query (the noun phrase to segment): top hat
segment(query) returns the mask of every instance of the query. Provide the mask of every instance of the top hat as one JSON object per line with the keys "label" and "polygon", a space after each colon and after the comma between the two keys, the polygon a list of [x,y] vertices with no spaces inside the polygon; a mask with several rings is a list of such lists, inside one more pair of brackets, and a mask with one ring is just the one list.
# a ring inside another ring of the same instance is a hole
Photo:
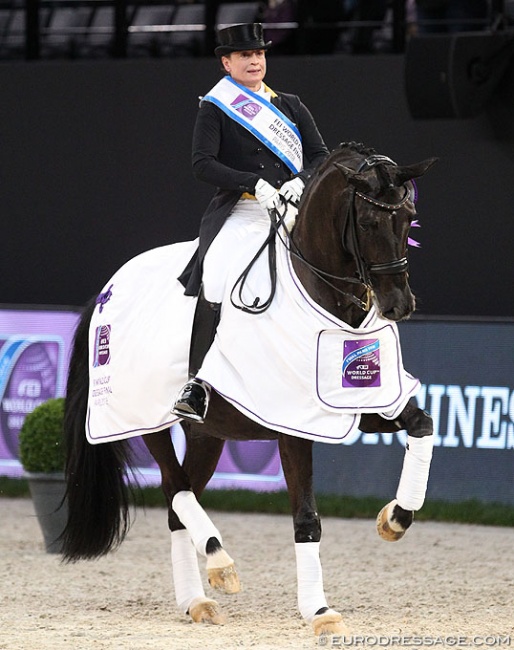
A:
{"label": "top hat", "polygon": [[219,30],[217,34],[220,45],[215,48],[215,55],[219,57],[238,51],[256,50],[261,49],[266,50],[271,46],[272,41],[264,42],[262,25],[259,23],[249,23],[247,24],[236,24]]}

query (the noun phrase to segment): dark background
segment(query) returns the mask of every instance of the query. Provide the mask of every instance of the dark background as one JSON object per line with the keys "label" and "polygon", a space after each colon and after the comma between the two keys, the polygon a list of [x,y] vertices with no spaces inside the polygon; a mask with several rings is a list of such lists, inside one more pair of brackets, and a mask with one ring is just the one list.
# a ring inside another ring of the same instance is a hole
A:
{"label": "dark background", "polygon": [[[215,59],[145,60],[132,60],[12,62],[0,64],[0,215],[2,248],[0,258],[0,303],[62,305],[79,305],[98,292],[116,269],[127,260],[147,248],[196,237],[200,216],[211,194],[210,188],[193,180],[190,165],[191,136],[200,94],[205,94],[220,76]],[[512,65],[484,114],[470,119],[414,120],[409,113],[405,91],[404,55],[287,57],[269,56],[267,84],[280,90],[298,93],[313,113],[330,149],[347,140],[361,141],[404,165],[437,155],[441,160],[419,183],[418,211],[422,227],[412,234],[422,242],[422,248],[411,251],[411,284],[418,297],[419,315],[513,316],[511,247],[514,240],[514,73]]]}

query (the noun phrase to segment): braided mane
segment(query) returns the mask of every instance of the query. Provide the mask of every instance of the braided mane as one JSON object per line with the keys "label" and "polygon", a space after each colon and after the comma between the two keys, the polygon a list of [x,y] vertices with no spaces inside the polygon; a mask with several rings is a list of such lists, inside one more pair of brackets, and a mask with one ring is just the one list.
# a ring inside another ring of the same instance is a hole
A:
{"label": "braided mane", "polygon": [[348,150],[367,156],[377,153],[375,149],[371,147],[366,147],[363,143],[359,143],[354,141],[348,142],[341,142],[338,146],[334,151],[338,151],[343,149]]}
{"label": "braided mane", "polygon": [[377,153],[375,149],[371,147],[367,147],[362,143],[352,141],[350,142],[342,142],[333,150],[325,161],[318,167],[317,172],[318,176],[322,175],[326,169],[342,158],[346,158],[349,154],[353,153],[361,155],[365,158],[373,154]]}

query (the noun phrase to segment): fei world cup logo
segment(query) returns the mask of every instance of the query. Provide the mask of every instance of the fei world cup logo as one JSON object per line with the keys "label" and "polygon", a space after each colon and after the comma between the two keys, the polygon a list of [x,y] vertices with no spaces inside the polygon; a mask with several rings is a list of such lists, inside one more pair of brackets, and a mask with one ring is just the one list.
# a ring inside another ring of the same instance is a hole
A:
{"label": "fei world cup logo", "polygon": [[249,98],[241,94],[231,103],[231,106],[249,120],[254,119],[261,109],[261,106],[260,106]]}
{"label": "fei world cup logo", "polygon": [[366,340],[345,340],[344,344],[342,370],[342,387],[378,387],[381,385],[380,376],[380,343],[379,339],[368,339]]}
{"label": "fei world cup logo", "polygon": [[49,399],[57,396],[62,368],[64,341],[59,337],[31,336],[16,336],[0,339],[0,448],[4,447],[12,459],[18,456],[18,435],[27,414],[31,412],[40,404]]}

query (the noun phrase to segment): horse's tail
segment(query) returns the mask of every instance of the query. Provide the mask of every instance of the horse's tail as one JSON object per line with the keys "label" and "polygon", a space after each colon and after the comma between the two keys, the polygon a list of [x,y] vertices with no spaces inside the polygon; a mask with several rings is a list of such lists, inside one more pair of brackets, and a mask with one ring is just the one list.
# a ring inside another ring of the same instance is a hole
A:
{"label": "horse's tail", "polygon": [[76,330],[68,375],[64,420],[64,440],[66,456],[65,474],[66,478],[68,515],[66,526],[61,537],[63,561],[96,558],[109,552],[121,544],[130,526],[129,495],[126,479],[129,463],[128,442],[124,441],[93,445],[87,441],[85,431],[89,382],[88,359],[88,338],[89,326],[95,307],[93,299],[85,308]]}

